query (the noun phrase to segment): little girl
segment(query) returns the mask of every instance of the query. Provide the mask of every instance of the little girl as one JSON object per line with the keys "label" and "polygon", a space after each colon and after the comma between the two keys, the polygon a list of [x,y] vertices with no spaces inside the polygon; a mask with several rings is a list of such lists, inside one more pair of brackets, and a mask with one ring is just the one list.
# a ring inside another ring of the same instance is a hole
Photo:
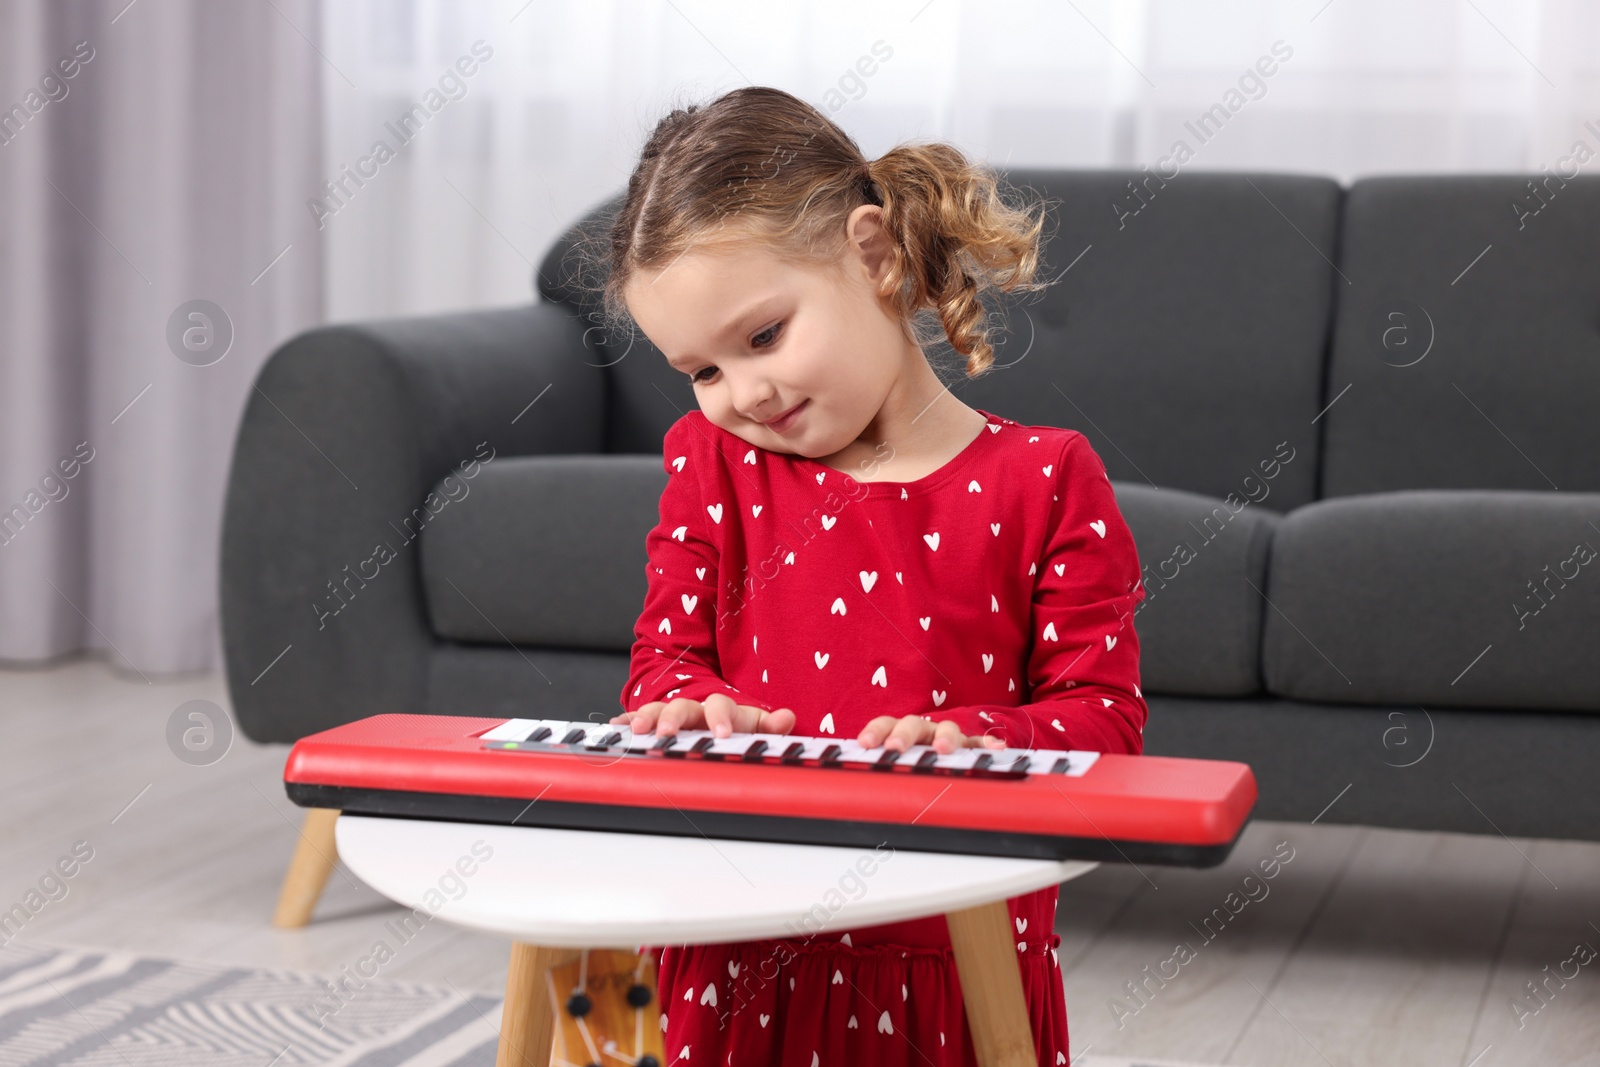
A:
{"label": "little girl", "polygon": [[[1097,453],[1076,431],[1024,424],[963,404],[935,374],[914,328],[917,311],[931,308],[972,378],[993,364],[979,288],[1033,289],[1042,219],[1003,204],[995,175],[947,144],[902,145],[870,163],[846,134],[810,105],[778,89],[751,86],[669,114],[649,137],[611,230],[604,294],[608,313],[631,318],[690,384],[697,404],[666,432],[660,522],[647,536],[648,586],[616,723],[668,735],[681,729],[851,737],[870,747],[986,745],[1140,753],[1147,709],[1139,689],[1134,609],[1144,596],[1135,548]],[[936,916],[792,939],[660,948],[659,985],[667,1061],[720,1066],[974,1065],[947,925]],[[1008,900],[1039,1063],[1068,1063],[1068,1033],[1055,927],[1056,886]]]}

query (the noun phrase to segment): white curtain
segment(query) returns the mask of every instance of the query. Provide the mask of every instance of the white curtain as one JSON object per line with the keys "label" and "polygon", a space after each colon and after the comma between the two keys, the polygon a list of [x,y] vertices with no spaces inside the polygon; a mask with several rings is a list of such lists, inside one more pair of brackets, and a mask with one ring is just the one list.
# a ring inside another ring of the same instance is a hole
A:
{"label": "white curtain", "polygon": [[745,3],[721,0],[0,0],[0,662],[34,662],[79,650],[99,651],[133,675],[208,669],[220,662],[216,602],[219,514],[234,431],[258,366],[282,339],[322,322],[527,302],[533,265],[581,211],[623,186],[644,137],[668,109],[750,83],[784,86],[830,114],[874,157],[904,138],[942,138],[1000,166],[1159,166],[1181,139],[1191,151],[1184,168],[1301,170],[1346,179],[1379,172],[1553,170],[1579,140],[1600,147],[1600,6],[1562,0],[1308,0],[1194,4],[1180,0],[924,0]]}
{"label": "white curtain", "polygon": [[221,503],[233,438],[254,375],[275,344],[321,319],[321,234],[305,220],[304,200],[320,180],[320,23],[316,0],[228,3],[198,0],[6,0],[0,4],[0,662],[37,661],[81,650],[100,653],[133,678],[209,669],[220,662],[216,602]]}
{"label": "white curtain", "polygon": [[[904,138],[941,138],[999,166],[1157,167],[1180,139],[1193,151],[1183,168],[1292,170],[1349,179],[1387,172],[1529,171],[1556,166],[1579,139],[1600,150],[1600,5],[1560,0],[1255,0],[1205,4],[1184,0],[897,0],[890,2],[683,0],[339,0],[324,7],[327,47],[349,78],[328,78],[326,144],[330,171],[367,155],[381,138],[398,151],[324,221],[329,244],[329,314],[332,319],[518,303],[531,299],[531,267],[580,212],[624,185],[645,135],[668,108],[751,83],[784,87],[829,113],[874,157]],[[493,53],[404,148],[385,130],[480,39]],[[1198,120],[1220,104],[1227,119]]]}

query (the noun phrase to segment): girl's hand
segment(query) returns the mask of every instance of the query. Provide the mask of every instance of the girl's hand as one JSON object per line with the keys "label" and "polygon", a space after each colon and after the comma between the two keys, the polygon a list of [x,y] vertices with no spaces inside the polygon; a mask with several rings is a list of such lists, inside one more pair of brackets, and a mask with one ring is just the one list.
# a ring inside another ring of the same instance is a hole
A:
{"label": "girl's hand", "polygon": [[887,749],[902,752],[914,745],[930,743],[939,754],[948,754],[962,747],[1004,748],[1006,743],[1000,738],[986,735],[964,735],[959,725],[952,721],[933,722],[921,714],[905,715],[898,720],[891,716],[880,716],[870,720],[857,739],[862,746],[870,748],[881,744]]}
{"label": "girl's hand", "polygon": [[713,693],[702,702],[681,697],[668,702],[650,702],[632,712],[624,712],[612,718],[610,724],[628,724],[634,734],[654,733],[664,736],[676,734],[680,730],[708,730],[718,737],[726,737],[733,733],[764,733],[787,734],[793,729],[797,717],[792,710],[785,708],[770,712],[760,707],[736,704],[732,697],[724,693]]}

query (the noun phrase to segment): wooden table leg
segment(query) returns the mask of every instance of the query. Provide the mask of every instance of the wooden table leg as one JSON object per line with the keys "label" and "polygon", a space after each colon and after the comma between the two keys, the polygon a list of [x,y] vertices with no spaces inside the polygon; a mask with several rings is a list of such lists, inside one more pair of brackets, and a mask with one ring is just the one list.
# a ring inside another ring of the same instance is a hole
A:
{"label": "wooden table leg", "polygon": [[1004,899],[946,915],[967,1017],[977,1061],[983,1067],[1037,1067],[1038,1062],[1028,1015],[1009,912]]}
{"label": "wooden table leg", "polygon": [[551,967],[561,966],[580,956],[582,950],[573,948],[552,948],[514,942],[511,953],[496,1062],[496,1067],[549,1067],[554,1032],[555,1020],[545,977]]}
{"label": "wooden table leg", "polygon": [[335,826],[340,812],[335,809],[312,808],[307,810],[294,854],[283,881],[272,925],[282,928],[294,928],[306,926],[336,862]]}

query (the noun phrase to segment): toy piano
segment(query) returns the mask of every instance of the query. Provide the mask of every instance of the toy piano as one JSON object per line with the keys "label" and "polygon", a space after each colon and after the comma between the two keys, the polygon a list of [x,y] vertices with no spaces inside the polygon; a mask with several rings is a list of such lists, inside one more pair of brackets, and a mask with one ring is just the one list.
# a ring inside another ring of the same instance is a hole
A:
{"label": "toy piano", "polygon": [[854,739],[757,733],[718,738],[706,731],[633,735],[627,726],[563,720],[381,714],[310,735],[294,744],[283,772],[289,799],[298,805],[366,815],[797,843],[1020,857],[1213,867],[1227,857],[1249,817],[1258,794],[1251,768],[1238,762],[1041,749],[961,749],[945,755],[924,744],[902,752],[860,746]]}

